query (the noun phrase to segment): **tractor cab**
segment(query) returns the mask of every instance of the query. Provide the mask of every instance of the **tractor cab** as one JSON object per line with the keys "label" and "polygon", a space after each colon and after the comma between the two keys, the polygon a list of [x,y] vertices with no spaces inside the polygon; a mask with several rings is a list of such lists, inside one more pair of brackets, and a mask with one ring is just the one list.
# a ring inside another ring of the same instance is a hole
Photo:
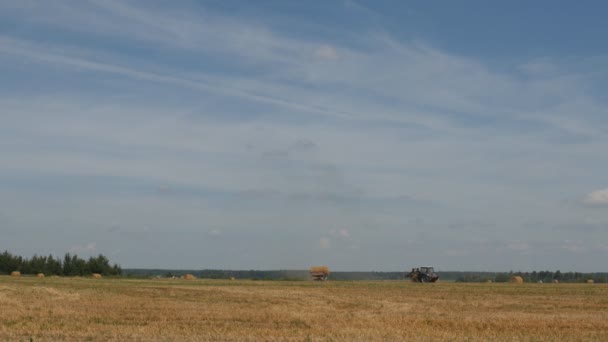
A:
{"label": "tractor cab", "polygon": [[434,272],[434,268],[432,267],[420,267],[420,272],[424,274],[433,274]]}

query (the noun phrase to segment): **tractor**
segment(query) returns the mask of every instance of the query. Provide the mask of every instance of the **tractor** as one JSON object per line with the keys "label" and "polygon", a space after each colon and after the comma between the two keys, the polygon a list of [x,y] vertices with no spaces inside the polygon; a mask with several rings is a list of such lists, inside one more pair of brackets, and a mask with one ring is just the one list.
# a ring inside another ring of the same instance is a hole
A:
{"label": "tractor", "polygon": [[429,282],[433,283],[438,281],[439,277],[434,271],[434,267],[425,266],[427,267],[412,268],[412,271],[407,275],[413,282],[425,283]]}

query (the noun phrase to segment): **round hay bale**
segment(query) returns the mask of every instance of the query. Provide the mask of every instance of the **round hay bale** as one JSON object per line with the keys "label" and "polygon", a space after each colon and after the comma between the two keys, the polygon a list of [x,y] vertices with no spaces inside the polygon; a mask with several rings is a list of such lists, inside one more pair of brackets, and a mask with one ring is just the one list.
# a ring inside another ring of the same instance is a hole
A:
{"label": "round hay bale", "polygon": [[553,279],[552,282],[556,284],[560,282],[559,281],[558,279]]}
{"label": "round hay bale", "polygon": [[188,280],[193,280],[197,278],[194,275],[190,274],[185,274],[183,277],[183,279]]}
{"label": "round hay bale", "polygon": [[97,279],[102,278],[102,275],[98,273],[93,273],[92,276],[92,278],[96,278]]}
{"label": "round hay bale", "polygon": [[519,284],[523,284],[524,282],[523,278],[520,276],[512,276],[510,279],[510,283]]}
{"label": "round hay bale", "polygon": [[493,281],[489,279],[484,282],[488,283],[492,283]]}
{"label": "round hay bale", "polygon": [[13,277],[21,277],[21,273],[18,271],[14,271],[9,274]]}
{"label": "round hay bale", "polygon": [[590,279],[586,280],[586,283],[594,283],[594,280],[593,279]]}
{"label": "round hay bale", "polygon": [[39,273],[35,276],[38,278],[44,278],[45,277],[44,273]]}
{"label": "round hay bale", "polygon": [[230,277],[229,279],[230,281],[234,281],[235,279],[235,277]]}

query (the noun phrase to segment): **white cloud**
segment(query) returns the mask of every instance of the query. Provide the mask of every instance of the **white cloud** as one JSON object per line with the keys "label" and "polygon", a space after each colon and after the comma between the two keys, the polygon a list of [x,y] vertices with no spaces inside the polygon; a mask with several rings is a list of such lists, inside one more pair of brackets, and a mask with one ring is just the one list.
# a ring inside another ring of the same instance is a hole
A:
{"label": "white cloud", "polygon": [[570,252],[576,253],[583,252],[587,250],[587,248],[584,242],[580,240],[564,240],[563,243],[562,248]]}
{"label": "white cloud", "polygon": [[460,257],[465,256],[471,254],[471,250],[453,249],[448,249],[443,251],[442,250],[442,254],[448,257]]}
{"label": "white cloud", "polygon": [[334,60],[338,58],[338,53],[336,49],[332,46],[323,44],[325,45],[323,45],[319,46],[315,51],[314,56],[320,59],[333,60]]}
{"label": "white cloud", "polygon": [[559,71],[560,71],[558,67],[553,63],[549,60],[545,59],[538,59],[540,60],[535,60],[527,62],[519,67],[522,71],[536,76],[548,76],[554,74]]}
{"label": "white cloud", "polygon": [[589,205],[596,206],[604,206],[608,205],[608,187],[607,189],[603,189],[594,191],[590,193],[585,197],[584,202]]}
{"label": "white cloud", "polygon": [[530,244],[524,241],[509,241],[507,244],[507,248],[509,248],[509,249],[521,252],[525,252],[529,250],[530,248]]}
{"label": "white cloud", "polygon": [[215,229],[208,231],[208,235],[212,237],[217,237],[221,235],[221,232],[219,230]]}
{"label": "white cloud", "polygon": [[80,245],[80,244],[72,246],[69,250],[71,254],[92,254],[96,252],[97,251],[97,247],[96,242],[91,242],[84,245]]}
{"label": "white cloud", "polygon": [[583,219],[583,223],[586,225],[599,225],[603,224],[603,221],[595,218],[593,218],[587,217]]}
{"label": "white cloud", "polygon": [[342,229],[333,229],[329,231],[329,234],[334,237],[345,238],[350,238],[350,234],[351,235],[349,230],[345,228],[340,228]]}

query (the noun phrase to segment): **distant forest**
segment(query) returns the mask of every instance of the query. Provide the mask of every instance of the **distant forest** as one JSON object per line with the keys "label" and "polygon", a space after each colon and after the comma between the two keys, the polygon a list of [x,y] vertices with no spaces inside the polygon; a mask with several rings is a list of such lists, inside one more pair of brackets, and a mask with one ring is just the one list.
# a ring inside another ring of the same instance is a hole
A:
{"label": "distant forest", "polygon": [[42,273],[46,275],[71,276],[84,276],[98,273],[107,276],[113,275],[117,276],[122,274],[122,268],[116,264],[110,265],[108,258],[101,254],[96,257],[91,257],[87,260],[81,258],[76,255],[65,254],[64,259],[56,258],[51,255],[47,256],[41,256],[35,255],[30,258],[25,258],[21,256],[13,255],[6,251],[0,255],[0,274],[8,274],[14,271],[18,271],[24,274],[35,274]]}
{"label": "distant forest", "polygon": [[[467,282],[508,282],[511,276],[521,275],[525,282],[551,282],[555,279],[561,282],[585,282],[590,279],[598,283],[607,283],[608,273],[559,272],[559,270],[554,272],[550,271],[516,272],[461,272],[455,271],[437,272],[443,281]],[[310,280],[309,272],[305,270],[214,270],[210,269],[204,270],[181,270],[159,269],[125,269],[124,273],[128,276],[137,277],[177,277],[187,274],[192,274],[200,278],[217,279],[228,279],[232,277],[239,279],[266,280]],[[336,280],[406,280],[407,272],[331,272],[329,279]]]}
{"label": "distant forest", "polygon": [[[486,282],[490,281],[497,282],[508,282],[512,276],[521,276],[525,282],[552,282],[554,281],[570,283],[585,282],[592,279],[595,283],[606,283],[608,280],[608,273],[605,272],[601,273],[564,272],[563,273],[558,270],[554,272],[550,271],[514,272],[500,272],[496,273],[490,272],[463,272],[454,279],[454,281],[461,282]],[[461,273],[459,272],[445,272],[448,273]]]}
{"label": "distant forest", "polygon": [[[217,270],[212,269],[196,270],[150,269],[123,269],[117,264],[111,265],[108,258],[102,254],[86,259],[67,253],[62,259],[51,255],[47,256],[41,256],[35,255],[30,258],[14,255],[6,251],[0,255],[0,274],[9,274],[14,271],[18,271],[24,274],[39,274],[65,276],[85,276],[97,273],[107,276],[148,277],[179,277],[186,274],[192,274],[199,278],[218,279],[230,279],[228,278],[259,280],[309,280],[310,276],[307,270]],[[506,272],[467,272],[453,271],[437,272],[443,281],[466,282],[508,282],[511,276],[519,275],[527,282],[551,282],[555,280],[568,283],[585,282],[592,279],[595,283],[608,283],[608,273],[562,272],[558,271]],[[335,280],[407,280],[407,272],[375,272],[331,272],[330,279]]]}

